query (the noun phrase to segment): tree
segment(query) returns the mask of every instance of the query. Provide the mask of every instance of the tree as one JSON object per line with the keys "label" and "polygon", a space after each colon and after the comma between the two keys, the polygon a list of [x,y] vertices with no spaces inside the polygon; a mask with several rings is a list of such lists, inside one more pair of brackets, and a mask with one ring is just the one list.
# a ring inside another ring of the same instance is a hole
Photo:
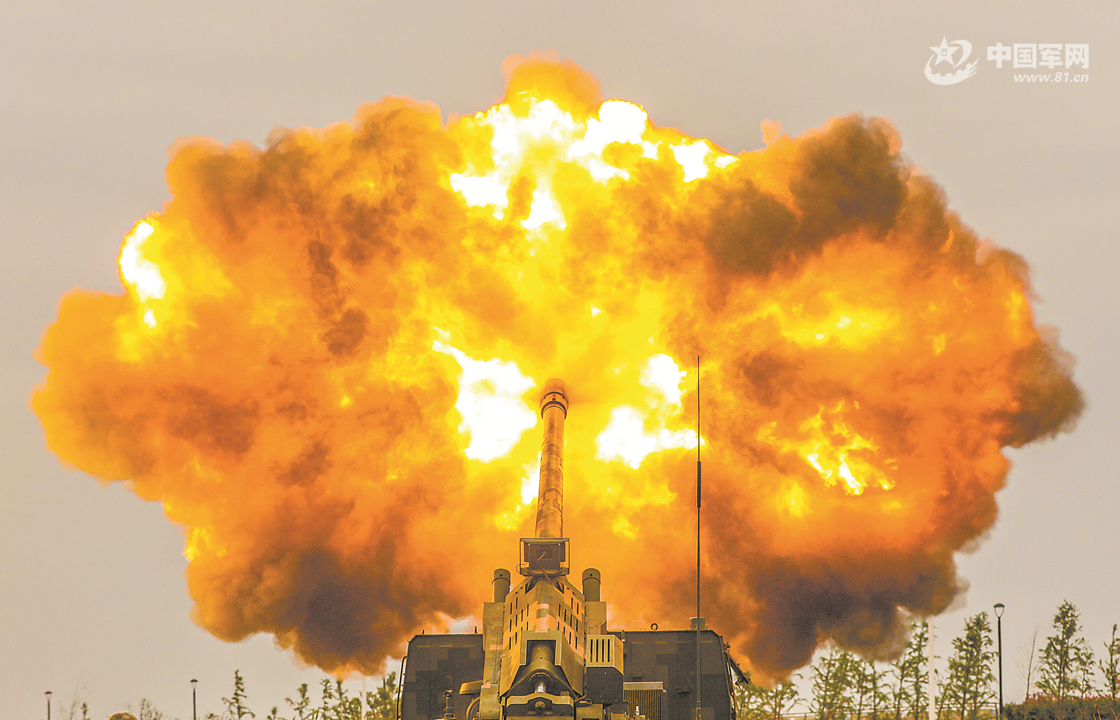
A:
{"label": "tree", "polygon": [[735,686],[736,700],[739,709],[738,717],[742,720],[781,720],[784,714],[788,713],[800,698],[798,690],[793,678],[800,675],[796,675],[769,688],[759,684],[753,683]]}
{"label": "tree", "polygon": [[995,678],[992,667],[996,654],[992,649],[991,628],[987,613],[980,613],[966,620],[964,636],[952,639],[953,653],[949,659],[949,674],[939,690],[946,705],[962,720],[975,720],[981,708],[994,700],[996,695],[992,688]]}
{"label": "tree", "polygon": [[341,681],[337,680],[332,682],[330,678],[324,678],[321,682],[321,706],[310,717],[316,720],[361,720],[361,701],[359,697],[349,697]]}
{"label": "tree", "polygon": [[304,683],[298,687],[298,700],[294,701],[290,698],[285,698],[286,702],[290,705],[295,713],[292,720],[311,720],[311,716],[308,714],[309,710],[310,700],[308,693],[308,685]]}
{"label": "tree", "polygon": [[245,691],[244,680],[240,674],[239,670],[235,670],[234,681],[234,691],[231,698],[221,698],[226,707],[228,716],[234,720],[241,720],[247,716],[255,719],[255,714],[246,706],[247,695]]}
{"label": "tree", "polygon": [[765,708],[767,689],[759,684],[752,682],[751,683],[735,686],[735,704],[737,709],[736,716],[739,720],[765,720],[768,716]]}
{"label": "tree", "polygon": [[901,658],[892,665],[895,685],[891,688],[890,700],[893,707],[895,720],[901,720],[905,717],[920,720],[920,714],[925,706],[927,697],[925,689],[928,682],[928,667],[927,650],[929,635],[929,627],[927,622],[911,624],[911,636]]}
{"label": "tree", "polygon": [[337,720],[362,720],[361,716],[362,704],[360,697],[349,697],[346,692],[341,680],[336,680],[335,683],[338,700],[334,711]]}
{"label": "tree", "polygon": [[397,716],[397,672],[391,672],[384,677],[381,684],[376,691],[366,692],[367,718],[375,720],[391,720]]}
{"label": "tree", "polygon": [[1099,665],[1105,685],[1104,689],[1114,701],[1118,698],[1118,686],[1120,686],[1120,640],[1117,636],[1118,624],[1113,624],[1111,642],[1105,643],[1105,648],[1108,654],[1107,659],[1099,661]]}
{"label": "tree", "polygon": [[335,698],[333,687],[329,678],[324,677],[321,681],[321,704],[318,710],[318,717],[324,720],[328,720],[336,717],[334,710],[336,706],[334,702]]}
{"label": "tree", "polygon": [[890,703],[887,693],[889,686],[886,681],[886,671],[879,671],[873,661],[856,659],[851,678],[851,693],[853,697],[856,718],[869,718],[869,720],[880,720],[882,709]]}
{"label": "tree", "polygon": [[1025,686],[1024,697],[1026,698],[1030,696],[1032,674],[1035,666],[1035,662],[1038,630],[1033,633],[1030,648],[1026,655],[1025,672],[1023,668],[1023,652],[1022,647],[1019,652],[1019,658],[1016,663],[1020,670],[1020,672],[1025,674]]}
{"label": "tree", "polygon": [[144,698],[140,700],[138,715],[138,720],[163,720],[164,715],[161,711],[157,710],[153,704],[148,699]]}
{"label": "tree", "polygon": [[82,682],[81,684],[76,685],[68,702],[60,699],[58,711],[58,717],[62,720],[88,720],[88,707],[86,702],[90,695],[89,682]]}
{"label": "tree", "polygon": [[1055,633],[1048,637],[1040,662],[1040,677],[1035,686],[1041,692],[1060,701],[1070,697],[1080,696],[1089,692],[1092,684],[1093,660],[1091,649],[1081,633],[1079,612],[1073,604],[1063,600],[1054,618],[1052,626]]}
{"label": "tree", "polygon": [[848,651],[837,652],[835,646],[830,646],[828,654],[819,658],[812,668],[812,710],[818,720],[846,720],[851,716],[853,709],[852,699],[850,691],[854,669],[859,661]]}

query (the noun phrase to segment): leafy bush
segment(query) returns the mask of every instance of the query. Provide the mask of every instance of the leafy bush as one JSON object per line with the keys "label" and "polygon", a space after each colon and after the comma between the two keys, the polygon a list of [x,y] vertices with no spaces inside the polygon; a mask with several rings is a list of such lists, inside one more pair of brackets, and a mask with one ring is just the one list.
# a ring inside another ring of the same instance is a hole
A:
{"label": "leafy bush", "polygon": [[1120,720],[1120,701],[1109,697],[1091,697],[1060,700],[1045,696],[1033,696],[1020,704],[1009,704],[1005,706],[1005,720]]}

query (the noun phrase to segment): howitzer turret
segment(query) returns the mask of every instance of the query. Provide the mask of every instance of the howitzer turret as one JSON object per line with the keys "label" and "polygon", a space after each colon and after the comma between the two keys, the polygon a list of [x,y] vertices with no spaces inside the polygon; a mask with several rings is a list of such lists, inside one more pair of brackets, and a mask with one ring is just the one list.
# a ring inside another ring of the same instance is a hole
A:
{"label": "howitzer turret", "polygon": [[[456,720],[525,720],[529,718],[571,718],[575,720],[695,720],[696,692],[702,693],[702,720],[734,720],[732,682],[743,678],[720,637],[697,622],[691,630],[608,631],[606,603],[600,599],[600,571],[587,567],[579,588],[569,581],[571,543],[563,535],[563,466],[564,428],[569,406],[564,383],[551,379],[545,386],[540,408],[544,426],[534,538],[522,538],[518,569],[521,580],[511,587],[511,574],[505,568],[494,571],[492,601],[483,605],[481,634],[416,635],[409,644],[400,711],[401,720],[435,720],[453,711]],[[448,705],[443,701],[447,690],[454,692]]]}

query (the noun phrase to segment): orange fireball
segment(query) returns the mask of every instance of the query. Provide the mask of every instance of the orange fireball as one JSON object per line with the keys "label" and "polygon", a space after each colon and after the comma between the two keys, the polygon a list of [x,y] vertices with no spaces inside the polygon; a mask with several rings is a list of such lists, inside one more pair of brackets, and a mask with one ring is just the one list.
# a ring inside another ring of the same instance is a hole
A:
{"label": "orange fireball", "polygon": [[123,295],[71,292],[38,351],[50,374],[33,401],[53,449],[67,462],[103,479],[125,481],[183,528],[195,621],[225,641],[267,631],[302,659],[331,672],[375,672],[410,634],[477,611],[493,567],[512,562],[517,537],[531,533],[539,444],[536,399],[546,378],[562,377],[568,386],[566,526],[579,567],[598,566],[612,588],[612,626],[685,623],[692,610],[696,355],[703,357],[705,478],[704,601],[710,620],[762,674],[780,674],[802,665],[826,638],[869,652],[890,652],[909,616],[941,613],[960,589],[952,555],[991,527],[1009,464],[1001,451],[1070,428],[1082,406],[1067,357],[1033,319],[1025,261],[978,238],[949,211],[940,188],[901,156],[899,136],[887,121],[848,115],[794,139],[769,129],[765,149],[736,155],[652,122],[638,104],[599,98],[597,82],[572,64],[514,57],[505,100],[477,115],[444,122],[436,107],[394,97],[360,108],[353,122],[273,133],[266,148],[195,138],[177,144],[167,174],[172,200],[127,233],[119,258]]}

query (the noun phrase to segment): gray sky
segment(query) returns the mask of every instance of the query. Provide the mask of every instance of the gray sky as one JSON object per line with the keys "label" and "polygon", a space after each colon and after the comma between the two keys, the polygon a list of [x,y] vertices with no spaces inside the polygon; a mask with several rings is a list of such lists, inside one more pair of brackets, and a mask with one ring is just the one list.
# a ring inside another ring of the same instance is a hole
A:
{"label": "gray sky", "polygon": [[[1097,653],[1120,614],[1120,503],[1115,466],[1120,416],[1120,323],[1116,200],[1120,154],[1116,53],[1120,45],[1120,6],[1108,3],[923,4],[729,3],[412,3],[406,8],[373,3],[17,3],[0,9],[0,157],[0,230],[3,234],[3,481],[0,487],[0,691],[5,718],[45,717],[44,690],[54,691],[55,709],[83,691],[94,717],[105,717],[146,696],[171,717],[190,717],[190,678],[199,678],[199,713],[218,712],[236,667],[246,676],[251,704],[261,714],[322,674],[300,669],[265,636],[230,646],[191,623],[180,530],[164,518],[160,507],[59,465],[27,401],[45,372],[32,356],[62,294],[75,287],[120,292],[115,262],[123,234],[168,198],[163,176],[167,148],[180,136],[202,135],[262,143],[273,126],[319,126],[350,118],[356,105],[391,94],[435,102],[447,116],[477,113],[501,97],[501,61],[509,54],[553,49],[600,78],[603,94],[643,104],[654,123],[711,139],[733,153],[761,146],[760,121],[772,119],[793,135],[850,111],[890,118],[902,134],[904,153],[945,187],[952,206],[979,234],[1026,257],[1033,269],[1037,318],[1060,329],[1062,345],[1077,357],[1075,376],[1089,403],[1075,433],[1009,454],[1014,464],[993,531],[959,566],[971,587],[958,610],[936,620],[941,653],[968,615],[1004,602],[1005,696],[1019,700],[1025,687],[1017,665],[1036,628],[1043,639],[1058,603],[1067,598],[1082,610],[1086,636]],[[1088,83],[1024,83],[986,59],[986,48],[999,43],[1082,43],[1090,46]],[[936,86],[922,72],[941,38],[970,41],[977,75],[953,86]]]}

